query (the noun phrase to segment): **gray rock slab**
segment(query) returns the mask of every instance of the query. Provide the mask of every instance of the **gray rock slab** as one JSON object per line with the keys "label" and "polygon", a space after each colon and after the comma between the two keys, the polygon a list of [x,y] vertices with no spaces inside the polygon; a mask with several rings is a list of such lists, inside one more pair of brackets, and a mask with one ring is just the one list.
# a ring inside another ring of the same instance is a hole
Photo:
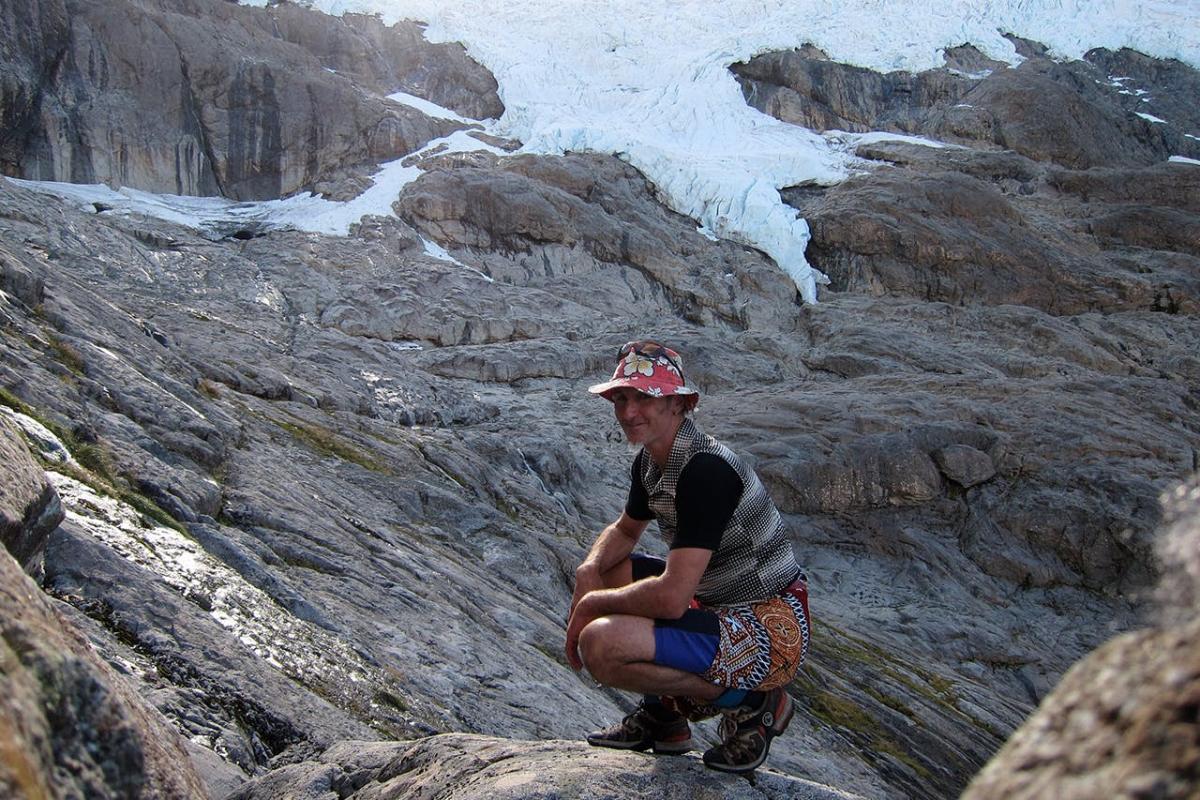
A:
{"label": "gray rock slab", "polygon": [[261,800],[284,797],[320,799],[342,797],[354,800],[452,796],[464,798],[549,798],[606,800],[631,797],[723,798],[727,800],[838,800],[859,797],[830,787],[764,770],[751,783],[742,777],[720,774],[706,769],[695,755],[669,758],[597,749],[582,743],[557,740],[523,742],[460,734],[448,734],[410,743],[339,743],[322,754],[320,759],[287,767],[251,782],[230,796],[230,800]]}

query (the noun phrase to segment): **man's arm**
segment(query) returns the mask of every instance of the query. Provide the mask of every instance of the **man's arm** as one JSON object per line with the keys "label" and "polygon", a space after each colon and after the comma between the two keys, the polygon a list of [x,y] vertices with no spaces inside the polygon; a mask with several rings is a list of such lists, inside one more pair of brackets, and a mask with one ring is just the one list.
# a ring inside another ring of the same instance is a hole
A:
{"label": "man's arm", "polygon": [[624,560],[629,557],[648,524],[649,520],[636,520],[623,511],[618,520],[606,527],[597,538],[587,556],[575,570],[575,586],[569,614],[573,612],[580,599],[589,592],[605,588],[603,576]]}
{"label": "man's arm", "polygon": [[666,569],[661,575],[649,577],[622,587],[596,590],[587,595],[586,601],[593,618],[613,614],[624,614],[653,618],[678,618],[686,611],[693,598],[701,577],[714,552],[705,548],[685,548],[672,549],[668,555]]}

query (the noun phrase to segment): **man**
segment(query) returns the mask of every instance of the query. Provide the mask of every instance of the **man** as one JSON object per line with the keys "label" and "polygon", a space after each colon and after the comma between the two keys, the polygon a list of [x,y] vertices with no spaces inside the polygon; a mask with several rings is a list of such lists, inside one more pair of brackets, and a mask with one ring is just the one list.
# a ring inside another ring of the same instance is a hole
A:
{"label": "man", "polygon": [[[632,465],[630,489],[623,514],[603,530],[578,568],[566,636],[566,656],[574,669],[585,667],[603,685],[643,693],[643,702],[620,723],[586,737],[595,746],[682,754],[693,746],[688,722],[722,713],[721,744],[703,754],[706,766],[738,774],[752,771],[765,761],[771,740],[786,729],[794,709],[785,688],[806,656],[809,639],[806,581],[795,560],[779,514],[753,470],[725,446],[701,432],[689,416],[700,398],[685,382],[680,354],[659,344],[642,340],[621,347],[612,379],[588,389],[612,402],[617,420],[630,443],[642,445]],[[633,552],[650,519],[655,519],[670,551],[665,560]]]}

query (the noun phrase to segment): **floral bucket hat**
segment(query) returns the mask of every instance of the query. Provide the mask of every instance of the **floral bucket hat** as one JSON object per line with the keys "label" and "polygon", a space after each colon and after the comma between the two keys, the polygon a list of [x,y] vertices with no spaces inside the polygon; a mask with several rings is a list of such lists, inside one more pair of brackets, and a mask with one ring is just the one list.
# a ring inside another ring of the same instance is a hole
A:
{"label": "floral bucket hat", "polygon": [[676,351],[651,341],[634,341],[625,344],[619,351],[617,364],[612,377],[609,381],[589,387],[589,392],[609,398],[609,393],[616,388],[628,387],[653,397],[663,397],[673,395],[697,395],[698,391],[686,385],[683,373],[682,358]]}

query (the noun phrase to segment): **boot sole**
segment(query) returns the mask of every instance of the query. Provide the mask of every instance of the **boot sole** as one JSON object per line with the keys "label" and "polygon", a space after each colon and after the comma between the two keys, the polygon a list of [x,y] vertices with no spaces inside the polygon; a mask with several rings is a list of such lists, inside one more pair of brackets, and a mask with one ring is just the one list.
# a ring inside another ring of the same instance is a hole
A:
{"label": "boot sole", "polygon": [[688,739],[675,742],[669,742],[663,741],[654,743],[652,749],[655,754],[664,755],[681,755],[690,751],[694,745],[694,740],[689,737]]}
{"label": "boot sole", "polygon": [[586,742],[594,747],[607,747],[611,750],[631,750],[637,752],[652,751],[659,756],[681,756],[695,746],[696,742],[690,738],[679,741],[614,741],[588,738]]}
{"label": "boot sole", "polygon": [[621,742],[587,737],[586,741],[592,746],[641,752],[649,750],[660,755],[680,755],[688,752],[694,748],[694,740],[690,737],[686,740],[676,742],[660,741],[649,741]]}

